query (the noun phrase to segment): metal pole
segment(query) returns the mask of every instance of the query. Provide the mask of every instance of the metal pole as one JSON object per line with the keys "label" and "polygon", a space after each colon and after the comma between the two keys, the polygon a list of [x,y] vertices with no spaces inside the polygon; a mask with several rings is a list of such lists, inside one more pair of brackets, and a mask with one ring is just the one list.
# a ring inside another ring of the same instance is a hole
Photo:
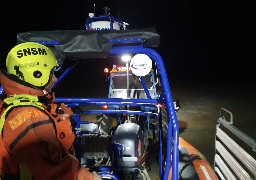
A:
{"label": "metal pole", "polygon": [[127,61],[126,64],[127,80],[127,98],[129,98],[129,61]]}
{"label": "metal pole", "polygon": [[[129,89],[129,61],[127,61],[126,64],[127,80],[127,100],[130,96]],[[131,115],[127,114],[127,121],[130,122],[130,116]],[[129,105],[127,105],[127,110],[129,110]]]}

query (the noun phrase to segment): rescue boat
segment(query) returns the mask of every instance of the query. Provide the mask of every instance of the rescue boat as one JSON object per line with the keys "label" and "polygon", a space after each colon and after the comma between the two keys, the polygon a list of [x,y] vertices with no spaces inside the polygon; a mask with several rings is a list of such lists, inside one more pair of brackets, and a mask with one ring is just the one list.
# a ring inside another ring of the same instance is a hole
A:
{"label": "rescue boat", "polygon": [[[249,169],[248,171],[243,167],[233,161],[227,160],[228,168],[224,171],[227,166],[224,166],[225,153],[220,152],[225,151],[216,147],[216,161],[213,168],[205,157],[195,147],[179,136],[179,127],[176,114],[177,110],[172,97],[168,80],[163,61],[161,57],[154,48],[158,46],[160,37],[153,28],[128,30],[127,28],[128,24],[117,18],[110,16],[107,10],[104,15],[97,17],[91,12],[86,20],[86,31],[82,30],[69,30],[24,32],[17,35],[18,43],[29,41],[34,41],[49,46],[58,54],[66,59],[73,59],[84,61],[88,58],[106,58],[112,55],[117,55],[130,54],[129,62],[138,54],[143,54],[150,58],[149,64],[147,61],[135,60],[133,66],[126,63],[127,67],[133,68],[132,73],[138,76],[142,84],[142,88],[144,92],[142,99],[138,98],[129,98],[127,93],[129,89],[128,85],[130,73],[127,68],[127,88],[124,92],[126,97],[104,98],[68,98],[56,97],[56,102],[63,102],[72,107],[81,107],[89,105],[105,105],[112,106],[114,109],[94,109],[84,110],[82,114],[114,114],[118,120],[118,126],[111,134],[111,152],[110,156],[107,151],[97,152],[87,151],[83,141],[86,142],[88,136],[98,134],[105,143],[109,142],[109,134],[106,136],[100,135],[100,129],[97,124],[85,121],[81,121],[81,112],[73,114],[76,121],[76,134],[79,141],[75,142],[76,150],[76,154],[81,166],[88,167],[88,162],[92,160],[102,178],[115,179],[155,179],[150,176],[147,168],[146,153],[148,142],[142,142],[146,139],[155,139],[151,133],[154,132],[150,126],[151,119],[156,119],[157,121],[155,128],[158,135],[158,145],[159,155],[158,164],[159,168],[157,178],[162,180],[173,179],[198,179],[202,180],[229,179],[251,179],[256,176],[256,161],[242,149],[235,155],[241,158],[246,156],[248,160],[245,166]],[[148,85],[143,78],[151,71],[152,66],[151,59],[155,64],[159,79],[161,83],[161,94],[154,96],[154,89],[148,89]],[[137,118],[144,117],[145,123],[144,130],[132,120]],[[102,166],[96,163],[95,154],[102,159],[106,158],[107,162]],[[67,73],[71,71],[73,67],[65,69],[63,74],[58,79],[57,85]],[[226,127],[232,124],[223,120],[224,116],[221,115],[218,125],[227,123]],[[255,141],[250,139],[248,144],[255,150]],[[216,134],[216,144],[219,144],[219,140],[223,135]],[[167,118],[165,122],[162,117],[162,111],[166,111]],[[233,173],[232,166],[239,167],[235,169],[242,171]],[[248,139],[245,134],[240,133],[239,137],[243,136],[245,140]],[[158,104],[165,104],[165,109],[160,108]],[[166,131],[162,128],[166,122]],[[141,107],[135,110],[130,107]],[[163,142],[163,137],[166,137],[166,142]],[[103,119],[104,115],[99,118]]]}
{"label": "rescue boat", "polygon": [[[181,137],[179,137],[179,160],[178,165],[179,179],[192,179],[194,180],[199,179],[203,180],[204,179],[211,179],[213,180],[218,179],[213,169],[210,164],[207,160],[196,148],[186,141]],[[95,17],[94,13],[89,13],[89,15],[86,21],[86,29],[89,30],[127,30],[128,23],[126,23],[116,18],[114,18],[110,16],[108,16],[108,12],[106,12],[105,15],[99,17]],[[121,71],[125,72],[127,68],[123,67],[115,67],[113,71]],[[168,179],[172,179],[172,177],[171,172],[168,176]],[[176,106],[175,106],[176,111],[180,108]],[[119,93],[118,96],[124,96]],[[111,97],[111,94],[109,94],[109,97]],[[117,94],[115,93],[114,98]],[[176,102],[173,104],[176,105]],[[109,8],[104,8],[107,9]]]}

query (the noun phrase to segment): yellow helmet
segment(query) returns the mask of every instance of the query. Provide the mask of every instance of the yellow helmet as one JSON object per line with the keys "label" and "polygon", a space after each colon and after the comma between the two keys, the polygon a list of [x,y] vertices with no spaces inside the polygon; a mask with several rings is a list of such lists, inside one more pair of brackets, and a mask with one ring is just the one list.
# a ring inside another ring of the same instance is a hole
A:
{"label": "yellow helmet", "polygon": [[41,44],[33,42],[27,42],[16,45],[13,49],[12,47],[11,51],[8,54],[6,60],[6,65],[8,73],[16,76],[20,79],[32,85],[40,88],[44,88],[48,83],[53,72],[53,68],[57,66],[57,61],[55,56],[51,50],[47,47]]}

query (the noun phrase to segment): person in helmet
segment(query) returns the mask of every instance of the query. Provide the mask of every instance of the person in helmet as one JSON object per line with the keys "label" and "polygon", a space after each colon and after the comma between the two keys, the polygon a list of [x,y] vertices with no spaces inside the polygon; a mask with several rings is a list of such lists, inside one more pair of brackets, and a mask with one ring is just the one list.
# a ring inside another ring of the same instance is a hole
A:
{"label": "person in helmet", "polygon": [[62,104],[58,104],[54,103],[54,96],[52,96],[51,89],[53,85],[57,80],[54,74],[54,69],[57,65],[56,58],[52,51],[47,47],[41,44],[33,42],[27,42],[16,45],[8,54],[6,61],[7,72],[0,70],[0,82],[5,93],[6,97],[1,105],[2,107],[0,126],[0,174],[3,179],[19,179],[18,166],[28,169],[33,179],[38,180],[59,180],[101,179],[95,172],[91,173],[85,168],[80,168],[77,160],[72,154],[72,146],[75,136],[72,130],[70,119],[72,113],[71,109]]}

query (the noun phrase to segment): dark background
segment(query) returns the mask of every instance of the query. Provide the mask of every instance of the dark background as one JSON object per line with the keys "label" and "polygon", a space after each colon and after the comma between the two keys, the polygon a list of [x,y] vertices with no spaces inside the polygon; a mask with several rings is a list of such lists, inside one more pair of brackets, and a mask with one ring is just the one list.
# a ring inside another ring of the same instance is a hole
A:
{"label": "dark background", "polygon": [[[256,100],[255,91],[256,74],[255,70],[256,50],[255,44],[256,40],[256,0],[224,0],[220,1],[208,0],[171,0],[167,1],[155,0],[111,0],[107,1],[79,0],[54,0],[34,1],[22,0],[18,1],[10,0],[0,0],[0,67],[5,69],[5,59],[8,52],[16,43],[16,34],[21,32],[32,31],[71,29],[85,29],[85,20],[89,12],[93,12],[93,4],[96,3],[96,15],[100,15],[103,6],[108,5],[111,9],[111,15],[117,17],[130,24],[128,28],[138,28],[155,27],[161,38],[160,46],[157,50],[161,55],[164,61],[173,95],[180,98],[181,109],[178,113],[180,126],[186,130],[181,135],[198,148],[213,163],[215,126],[218,115],[219,107],[225,107],[234,113],[236,125],[255,139],[256,138],[255,129],[256,124],[255,117]],[[59,96],[70,94],[75,97],[93,94],[100,96],[107,96],[107,85],[104,79],[103,69],[104,63],[95,65],[94,61],[88,61],[85,66],[79,66],[55,89]],[[90,76],[91,81],[82,81],[85,76]],[[101,73],[101,76],[93,76]]]}
{"label": "dark background", "polygon": [[254,69],[255,54],[256,12],[256,0],[236,1],[224,0],[220,2],[207,0],[171,0],[167,1],[147,0],[109,0],[93,1],[77,0],[73,1],[61,0],[27,1],[29,0],[15,1],[8,1],[4,0],[0,2],[1,13],[0,44],[0,50],[1,68],[5,63],[5,58],[10,48],[14,46],[16,42],[16,34],[20,32],[42,30],[73,29],[84,29],[85,19],[89,12],[93,12],[93,4],[96,4],[96,15],[100,14],[103,6],[108,5],[111,9],[111,15],[115,16],[130,24],[127,28],[141,28],[155,26],[161,38],[161,44],[159,50],[166,64],[167,71],[169,75],[185,79],[191,77],[198,79],[202,78],[207,79],[215,79],[223,76],[228,79],[234,81],[237,79],[250,79],[255,76]]}

